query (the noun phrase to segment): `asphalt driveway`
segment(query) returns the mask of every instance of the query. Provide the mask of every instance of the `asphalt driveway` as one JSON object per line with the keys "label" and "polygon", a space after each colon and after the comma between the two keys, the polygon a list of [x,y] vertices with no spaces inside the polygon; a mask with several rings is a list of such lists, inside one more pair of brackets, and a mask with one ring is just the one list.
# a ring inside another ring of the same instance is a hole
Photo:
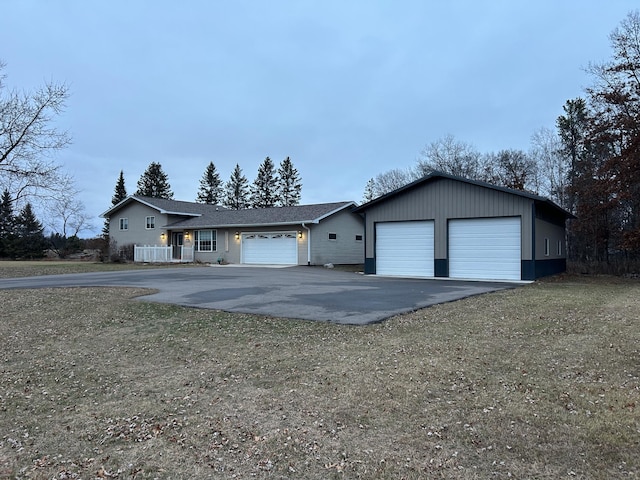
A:
{"label": "asphalt driveway", "polygon": [[43,276],[0,280],[0,289],[8,289],[89,286],[129,286],[156,289],[158,293],[140,298],[144,300],[225,311],[361,325],[381,321],[394,315],[471,296],[513,287],[517,284],[424,279],[394,278],[362,275],[355,273],[303,266],[283,268],[208,266],[206,267],[155,269]]}

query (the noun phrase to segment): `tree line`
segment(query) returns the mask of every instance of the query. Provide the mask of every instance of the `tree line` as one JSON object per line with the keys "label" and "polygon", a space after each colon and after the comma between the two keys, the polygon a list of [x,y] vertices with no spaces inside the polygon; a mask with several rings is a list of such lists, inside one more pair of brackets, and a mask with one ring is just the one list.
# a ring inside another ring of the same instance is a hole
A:
{"label": "tree line", "polygon": [[[250,184],[238,163],[233,170],[228,181],[224,184],[214,163],[210,161],[201,178],[195,201],[204,204],[221,205],[231,209],[262,208],[281,206],[294,206],[300,203],[302,183],[298,171],[289,157],[284,158],[277,169],[268,155],[260,165],[254,182]],[[158,198],[173,199],[173,194],[167,175],[163,170],[161,164],[153,161],[147,168],[138,181],[135,195]],[[121,171],[116,183],[115,191],[111,201],[114,205],[127,197],[124,175]]]}
{"label": "tree line", "polygon": [[640,12],[632,11],[609,36],[612,50],[612,59],[601,63],[592,63],[585,69],[593,79],[593,84],[585,89],[585,96],[565,101],[561,114],[555,119],[555,129],[541,128],[532,135],[530,149],[526,151],[506,149],[498,152],[480,153],[471,145],[448,135],[425,146],[413,167],[389,170],[370,179],[365,186],[363,198],[365,202],[405,185],[435,170],[545,196],[577,217],[568,222],[568,255],[573,267],[583,272],[602,272],[619,273],[637,271],[640,267]]}
{"label": "tree line", "polygon": [[[282,161],[277,169],[268,155],[260,165],[254,182],[250,185],[239,164],[235,166],[227,182],[223,182],[214,163],[210,161],[201,177],[195,201],[199,203],[214,205],[221,205],[227,208],[237,210],[249,208],[263,208],[281,206],[294,206],[300,204],[302,183],[300,176],[291,159],[287,157]],[[159,162],[151,162],[138,181],[135,195],[157,198],[173,199],[173,194],[168,177]],[[128,196],[123,171],[121,171],[117,180],[111,205],[117,204]],[[103,235],[108,237],[108,222],[104,222]]]}
{"label": "tree line", "polygon": [[35,259],[44,257],[46,250],[50,250],[63,257],[82,248],[82,242],[76,234],[66,237],[54,231],[46,238],[43,224],[38,220],[31,203],[26,203],[17,214],[15,211],[13,199],[8,189],[5,189],[0,200],[0,258],[25,259]]}

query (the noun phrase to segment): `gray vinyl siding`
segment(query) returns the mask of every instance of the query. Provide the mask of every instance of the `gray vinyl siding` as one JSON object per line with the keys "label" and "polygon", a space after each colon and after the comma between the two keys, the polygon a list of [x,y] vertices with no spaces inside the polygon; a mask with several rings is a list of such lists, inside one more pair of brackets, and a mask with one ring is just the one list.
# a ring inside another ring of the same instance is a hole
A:
{"label": "gray vinyl siding", "polygon": [[[298,265],[307,265],[306,254],[306,234],[300,225],[284,225],[286,226],[262,227],[217,228],[202,228],[202,230],[216,230],[216,251],[212,252],[194,252],[195,260],[204,263],[216,263],[219,258],[230,264],[241,264],[241,252],[242,234],[251,233],[280,232],[278,233],[293,232],[303,231],[303,239],[298,238]],[[190,232],[191,243],[193,239],[193,230],[186,230]],[[235,234],[237,231],[241,237],[236,240]],[[194,245],[185,241],[185,245]]]}
{"label": "gray vinyl siding", "polygon": [[532,260],[532,200],[512,194],[450,179],[442,178],[435,180],[427,185],[402,192],[391,199],[377,204],[366,210],[366,247],[367,257],[373,257],[375,236],[375,223],[388,221],[431,220],[435,222],[434,229],[435,259],[447,259],[447,223],[449,219],[501,217],[505,216],[521,218],[522,252],[522,260]]}
{"label": "gray vinyl siding", "polygon": [[[356,235],[363,235],[364,229],[362,217],[347,211],[342,211],[322,220],[319,224],[311,225],[312,232],[311,237],[311,265],[323,265],[328,263],[339,264],[364,264],[364,240],[356,241]],[[336,233],[336,240],[330,240],[328,233]],[[305,259],[304,264],[306,264],[306,243],[305,246]]]}
{"label": "gray vinyl siding", "polygon": [[[126,245],[166,245],[166,239],[163,243],[161,236],[162,231],[166,233],[166,229],[162,228],[166,224],[168,219],[166,214],[161,214],[156,210],[138,202],[133,202],[115,213],[109,219],[109,233],[111,241],[117,242],[117,247],[121,248]],[[151,229],[146,228],[146,216],[155,216],[155,228]],[[128,218],[128,230],[119,230],[119,222],[121,218]]]}
{"label": "gray vinyl siding", "polygon": [[[311,229],[311,253],[310,264],[315,265],[322,265],[327,263],[342,264],[362,264],[364,260],[364,241],[356,241],[356,235],[363,235],[363,221],[361,217],[348,211],[341,211],[325,219],[321,220],[319,224],[308,224],[307,227]],[[235,229],[217,229],[217,250],[213,252],[194,252],[196,261],[207,263],[215,263],[218,258],[223,258],[225,262],[238,265],[241,261],[241,239],[235,240],[235,231],[241,235],[247,233],[282,232],[302,232],[302,238],[297,237],[297,245],[298,265],[308,265],[308,249],[309,233],[301,224],[265,227],[243,227]],[[328,239],[329,233],[336,233],[338,239],[332,240]],[[225,231],[228,236],[228,249],[225,240]],[[193,232],[190,230],[190,238],[193,239]],[[186,240],[184,245],[192,245]]]}
{"label": "gray vinyl siding", "polygon": [[[194,249],[194,260],[198,262],[209,263],[217,263],[219,258],[230,263],[238,263],[230,260],[230,251],[235,240],[232,233],[228,232],[224,229],[208,228],[196,229],[196,230],[215,231],[216,233],[216,250],[201,252]],[[188,230],[183,231],[189,233],[189,239],[184,239],[184,246],[189,247],[195,247],[195,230]]]}

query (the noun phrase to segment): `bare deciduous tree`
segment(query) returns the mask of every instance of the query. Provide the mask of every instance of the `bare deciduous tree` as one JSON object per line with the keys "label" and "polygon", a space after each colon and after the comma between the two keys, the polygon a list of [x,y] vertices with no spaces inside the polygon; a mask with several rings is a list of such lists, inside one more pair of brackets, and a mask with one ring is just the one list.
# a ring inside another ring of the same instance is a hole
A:
{"label": "bare deciduous tree", "polygon": [[0,62],[0,178],[1,186],[10,191],[14,201],[37,196],[43,191],[59,191],[60,182],[66,177],[60,171],[60,166],[51,159],[51,155],[70,144],[70,138],[67,132],[59,130],[52,126],[54,118],[62,113],[69,94],[68,87],[64,84],[48,83],[33,92],[21,92],[15,89],[8,90],[3,83],[5,76],[1,74],[6,64]]}
{"label": "bare deciduous tree", "polygon": [[484,168],[482,155],[470,144],[455,139],[453,135],[449,134],[444,137],[433,142],[424,147],[417,162],[417,169],[419,176],[427,175],[434,170],[449,174],[472,179],[484,179]]}
{"label": "bare deciduous tree", "polygon": [[549,128],[543,127],[538,130],[532,135],[529,156],[537,163],[538,167],[540,184],[539,191],[540,194],[549,198],[560,206],[568,210],[570,209],[569,194],[569,176],[570,164],[566,156],[562,154],[562,147],[560,139],[556,133]]}

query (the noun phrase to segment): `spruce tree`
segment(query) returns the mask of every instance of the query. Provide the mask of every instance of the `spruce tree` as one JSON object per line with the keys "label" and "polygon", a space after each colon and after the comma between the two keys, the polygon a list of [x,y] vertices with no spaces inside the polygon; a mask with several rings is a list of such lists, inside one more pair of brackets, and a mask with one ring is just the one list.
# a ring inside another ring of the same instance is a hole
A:
{"label": "spruce tree", "polygon": [[115,205],[127,197],[127,193],[125,185],[125,181],[122,169],[121,169],[115,188],[114,195],[112,198],[112,205]]}
{"label": "spruce tree", "polygon": [[258,173],[251,189],[251,206],[254,208],[264,208],[276,206],[277,196],[277,181],[275,167],[271,159],[267,156],[258,169]]}
{"label": "spruce tree", "polygon": [[210,162],[205,171],[200,181],[200,186],[196,201],[195,202],[214,205],[220,203],[222,195],[222,182],[215,166],[213,162]]}
{"label": "spruce tree", "polygon": [[44,251],[46,247],[46,241],[43,233],[44,229],[42,223],[38,221],[30,203],[27,203],[18,216],[16,220],[16,230],[17,238],[15,244],[15,256],[22,258],[40,258],[44,255]]}
{"label": "spruce tree", "polygon": [[16,234],[16,220],[13,209],[13,201],[9,191],[5,188],[0,201],[0,258],[5,258],[12,257]]}
{"label": "spruce tree", "polygon": [[169,184],[167,174],[163,171],[160,163],[152,162],[138,181],[136,195],[158,198],[173,199],[173,193]]}
{"label": "spruce tree", "polygon": [[248,181],[242,172],[242,170],[237,163],[236,166],[225,186],[225,192],[224,205],[231,209],[238,210],[248,208],[249,204],[249,194]]}
{"label": "spruce tree", "polygon": [[301,192],[302,184],[297,170],[288,156],[281,162],[278,170],[277,185],[277,202],[279,206],[292,206],[299,205],[301,197]]}

